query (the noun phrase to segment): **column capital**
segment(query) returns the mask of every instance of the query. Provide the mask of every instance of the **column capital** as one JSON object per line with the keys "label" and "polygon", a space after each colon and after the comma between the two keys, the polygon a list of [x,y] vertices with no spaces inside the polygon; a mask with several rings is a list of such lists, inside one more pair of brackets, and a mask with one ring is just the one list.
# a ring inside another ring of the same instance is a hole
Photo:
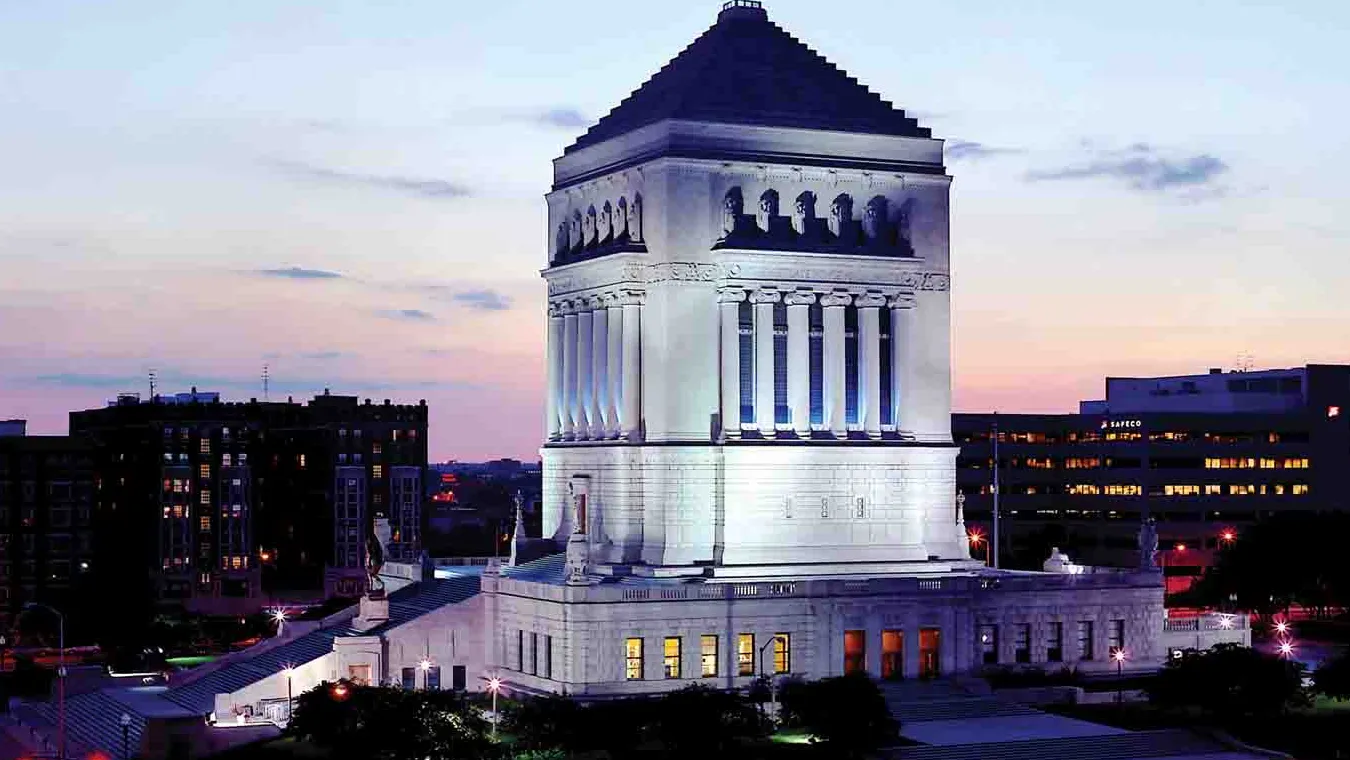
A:
{"label": "column capital", "polygon": [[888,300],[889,307],[893,309],[913,309],[916,305],[916,301],[914,295],[910,293],[899,293],[891,296]]}
{"label": "column capital", "polygon": [[747,296],[746,291],[742,288],[725,287],[718,290],[718,303],[737,303],[745,301]]}
{"label": "column capital", "polygon": [[580,313],[584,308],[584,299],[574,298],[569,298],[558,302],[559,313],[564,316],[574,316]]}
{"label": "column capital", "polygon": [[886,305],[887,299],[879,293],[872,292],[869,292],[856,296],[855,303],[859,308],[878,308]]}
{"label": "column capital", "polygon": [[784,295],[784,300],[787,305],[792,306],[810,306],[816,302],[817,296],[815,292],[800,290],[795,290]]}
{"label": "column capital", "polygon": [[645,291],[639,290],[626,290],[615,293],[615,303],[620,306],[640,306],[644,304],[646,295]]}
{"label": "column capital", "polygon": [[750,301],[755,304],[776,303],[780,301],[782,296],[781,292],[777,290],[768,288],[761,288],[750,294]]}
{"label": "column capital", "polygon": [[605,301],[607,300],[605,295],[597,294],[598,295],[589,296],[583,299],[586,310],[596,310],[606,308]]}
{"label": "column capital", "polygon": [[853,298],[849,293],[836,291],[821,295],[820,300],[821,305],[826,308],[847,306],[852,302]]}
{"label": "column capital", "polygon": [[548,316],[551,318],[562,318],[566,312],[565,302],[559,301],[548,301]]}

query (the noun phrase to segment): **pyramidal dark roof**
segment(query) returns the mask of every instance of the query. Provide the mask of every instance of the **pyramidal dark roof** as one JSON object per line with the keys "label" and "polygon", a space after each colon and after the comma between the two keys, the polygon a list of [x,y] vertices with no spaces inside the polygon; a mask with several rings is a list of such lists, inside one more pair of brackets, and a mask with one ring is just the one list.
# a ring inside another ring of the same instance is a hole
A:
{"label": "pyramidal dark roof", "polygon": [[749,0],[735,0],[725,3],[716,23],[565,150],[570,153],[665,119],[676,119],[930,138],[931,132],[768,19],[760,3]]}

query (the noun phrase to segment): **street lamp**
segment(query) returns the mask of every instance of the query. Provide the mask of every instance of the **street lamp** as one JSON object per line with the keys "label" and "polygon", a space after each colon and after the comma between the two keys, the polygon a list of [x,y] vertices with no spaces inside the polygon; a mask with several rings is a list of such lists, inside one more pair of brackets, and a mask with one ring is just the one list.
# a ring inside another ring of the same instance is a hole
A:
{"label": "street lamp", "polygon": [[1275,622],[1275,628],[1278,634],[1283,635],[1288,634],[1290,627],[1286,621],[1281,620]]}
{"label": "street lamp", "polygon": [[971,531],[968,536],[969,544],[974,548],[978,548],[981,543],[985,543],[985,547],[984,551],[985,557],[984,559],[987,566],[989,561],[989,546],[984,540],[984,535],[977,531]]}
{"label": "street lamp", "polygon": [[488,688],[492,695],[492,712],[493,716],[492,723],[492,736],[495,741],[497,735],[498,721],[497,696],[502,683],[500,678],[495,676],[488,679]]}
{"label": "street lamp", "polygon": [[427,682],[429,675],[429,671],[432,666],[430,659],[425,657],[419,661],[417,665],[418,670],[423,674],[423,681],[424,689],[429,689],[429,685]]}
{"label": "street lamp", "polygon": [[776,702],[776,695],[775,684],[773,678],[773,674],[768,672],[764,665],[764,656],[766,649],[778,642],[780,637],[775,635],[759,648],[759,655],[761,676],[767,680],[769,685],[771,701],[771,710],[775,715],[777,711]]}
{"label": "street lamp", "polygon": [[1281,642],[1278,648],[1279,652],[1282,657],[1288,658],[1292,656],[1294,651],[1294,646],[1292,642],[1286,640],[1286,641]]}
{"label": "street lamp", "polygon": [[64,662],[64,615],[59,611],[51,606],[34,602],[24,603],[23,610],[28,611],[38,609],[44,609],[56,615],[58,622],[58,667],[57,676],[58,698],[58,760],[65,760],[65,694],[64,681],[66,677],[66,670]]}
{"label": "street lamp", "polygon": [[1111,653],[1111,657],[1117,663],[1118,679],[1117,683],[1118,687],[1117,700],[1118,704],[1123,704],[1123,664],[1127,657],[1126,653],[1122,647],[1114,647]]}
{"label": "street lamp", "polygon": [[272,619],[277,625],[277,636],[280,637],[283,633],[284,624],[287,620],[287,612],[283,609],[277,609],[271,614]]}
{"label": "street lamp", "polygon": [[286,679],[288,700],[287,704],[286,721],[288,727],[290,722],[294,704],[293,699],[293,681],[295,670],[293,666],[288,665],[283,668],[282,673]]}
{"label": "street lamp", "polygon": [[122,733],[122,753],[124,760],[129,760],[130,756],[129,751],[129,730],[132,720],[131,716],[124,711],[120,716],[119,721]]}

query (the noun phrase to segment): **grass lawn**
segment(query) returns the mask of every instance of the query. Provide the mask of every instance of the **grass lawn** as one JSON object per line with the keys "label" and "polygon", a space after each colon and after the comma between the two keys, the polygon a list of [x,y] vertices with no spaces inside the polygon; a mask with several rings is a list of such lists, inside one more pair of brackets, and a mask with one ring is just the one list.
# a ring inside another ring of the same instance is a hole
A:
{"label": "grass lawn", "polygon": [[1350,711],[1350,703],[1325,703],[1320,700],[1311,707],[1276,716],[1256,717],[1217,718],[1192,710],[1167,710],[1144,703],[1092,705],[1061,705],[1044,708],[1049,712],[1132,730],[1148,730],[1168,728],[1183,728],[1220,730],[1247,744],[1290,754],[1302,760],[1336,760],[1342,757],[1350,757],[1350,732],[1345,731]]}

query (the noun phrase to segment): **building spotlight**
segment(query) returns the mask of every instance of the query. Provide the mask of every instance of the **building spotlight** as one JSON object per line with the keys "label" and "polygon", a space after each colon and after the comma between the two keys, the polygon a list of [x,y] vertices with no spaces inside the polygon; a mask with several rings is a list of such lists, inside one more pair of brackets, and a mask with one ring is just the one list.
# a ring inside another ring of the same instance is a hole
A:
{"label": "building spotlight", "polygon": [[1275,623],[1275,628],[1277,632],[1282,635],[1288,633],[1290,626],[1286,621],[1281,620]]}

